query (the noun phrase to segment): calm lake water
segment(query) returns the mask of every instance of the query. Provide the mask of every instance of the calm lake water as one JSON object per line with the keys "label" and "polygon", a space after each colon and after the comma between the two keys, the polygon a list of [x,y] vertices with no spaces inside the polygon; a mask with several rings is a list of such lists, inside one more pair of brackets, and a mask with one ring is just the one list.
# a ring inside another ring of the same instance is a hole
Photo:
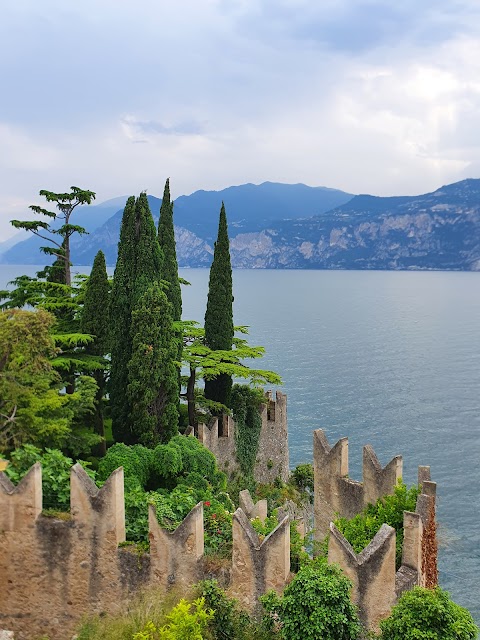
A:
{"label": "calm lake water", "polygon": [[[331,444],[344,435],[350,438],[350,477],[361,481],[362,446],[370,442],[384,465],[396,454],[403,454],[405,482],[415,483],[417,465],[431,464],[432,477],[438,484],[438,512],[440,545],[440,582],[458,603],[468,608],[480,624],[480,273],[238,270],[234,272],[235,323],[250,325],[250,343],[265,346],[267,353],[260,367],[273,369],[282,376],[288,399],[290,456],[291,466],[312,460],[312,430],[324,428]],[[193,285],[184,289],[184,319],[204,320],[209,271],[189,269],[180,274]],[[0,288],[18,273],[35,273],[35,267],[0,266]],[[75,268],[84,274],[90,268]]]}

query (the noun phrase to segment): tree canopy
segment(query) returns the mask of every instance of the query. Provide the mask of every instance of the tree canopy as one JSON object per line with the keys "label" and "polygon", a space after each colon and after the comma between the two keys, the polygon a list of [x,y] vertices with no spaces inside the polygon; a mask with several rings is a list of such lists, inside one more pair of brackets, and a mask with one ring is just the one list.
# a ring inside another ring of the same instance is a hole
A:
{"label": "tree canopy", "polygon": [[11,224],[16,228],[28,231],[51,244],[40,248],[44,253],[56,257],[56,268],[55,281],[71,285],[70,252],[70,240],[73,233],[85,234],[86,230],[82,227],[71,223],[71,217],[76,207],[80,205],[89,205],[94,200],[96,195],[93,191],[85,190],[72,186],[68,193],[57,193],[41,189],[39,195],[46,198],[48,203],[55,203],[57,213],[34,204],[29,207],[35,214],[42,216],[48,220],[38,220],[28,221],[12,220]]}
{"label": "tree canopy", "polygon": [[161,285],[161,272],[163,264],[163,253],[158,242],[157,233],[146,194],[142,192],[136,201],[134,197],[128,199],[123,214],[118,253],[112,288],[111,321],[112,335],[110,395],[113,434],[116,440],[134,444],[137,440],[132,418],[135,413],[132,403],[133,395],[126,393],[129,382],[129,366],[133,353],[133,342],[135,334],[140,342],[141,338],[132,326],[132,314],[145,292],[155,284],[159,289]]}
{"label": "tree canopy", "polygon": [[[213,350],[228,350],[232,348],[234,334],[233,315],[233,294],[232,273],[227,222],[225,207],[222,201],[219,219],[218,235],[215,243],[214,256],[210,271],[207,305],[205,316],[205,346]],[[229,407],[232,384],[232,377],[225,371],[214,377],[205,377],[205,397]]]}

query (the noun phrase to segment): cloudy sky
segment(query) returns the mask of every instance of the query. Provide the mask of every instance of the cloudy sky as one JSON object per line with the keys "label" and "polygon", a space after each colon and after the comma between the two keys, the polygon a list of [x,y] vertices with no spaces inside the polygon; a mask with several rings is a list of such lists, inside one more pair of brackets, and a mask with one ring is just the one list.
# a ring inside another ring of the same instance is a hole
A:
{"label": "cloudy sky", "polygon": [[12,217],[27,217],[27,204],[41,203],[37,195],[40,188],[64,192],[71,184],[96,191],[98,201],[143,190],[160,196],[166,176],[170,176],[174,197],[200,189],[218,189],[234,184],[266,181],[299,182],[379,195],[416,194],[468,177],[480,177],[480,2],[473,0],[171,0],[2,0],[0,10],[0,240],[12,233],[7,221]]}

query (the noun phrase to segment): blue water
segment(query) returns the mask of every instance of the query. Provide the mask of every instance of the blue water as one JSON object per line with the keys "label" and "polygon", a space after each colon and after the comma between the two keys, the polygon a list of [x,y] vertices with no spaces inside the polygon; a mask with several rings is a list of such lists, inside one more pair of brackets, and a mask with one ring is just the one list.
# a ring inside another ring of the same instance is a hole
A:
{"label": "blue water", "polygon": [[[350,477],[361,480],[362,445],[372,443],[383,465],[398,453],[404,456],[404,477],[407,483],[415,483],[417,465],[431,464],[432,479],[438,482],[438,511],[440,546],[439,564],[441,585],[480,621],[480,273],[235,270],[234,274],[235,324],[250,324],[250,343],[264,345],[268,351],[260,367],[273,369],[282,376],[288,399],[290,465],[312,460],[312,430],[323,427],[331,443],[344,435],[350,438]],[[180,274],[193,285],[184,289],[184,318],[203,321],[208,283],[208,270],[191,270]],[[33,267],[0,267],[0,287],[15,274],[35,272]]]}

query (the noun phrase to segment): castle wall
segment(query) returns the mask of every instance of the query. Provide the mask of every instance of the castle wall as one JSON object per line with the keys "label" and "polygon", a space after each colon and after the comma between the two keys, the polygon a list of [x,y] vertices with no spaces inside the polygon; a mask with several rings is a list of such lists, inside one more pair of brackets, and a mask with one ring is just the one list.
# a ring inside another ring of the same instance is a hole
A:
{"label": "castle wall", "polygon": [[[422,490],[417,499],[415,512],[404,512],[404,538],[402,552],[402,564],[396,572],[395,530],[384,523],[372,541],[361,553],[357,554],[332,522],[329,525],[329,533],[328,560],[339,565],[352,582],[352,600],[359,608],[360,619],[367,629],[378,631],[380,620],[388,616],[391,609],[403,592],[417,585],[434,587],[437,583],[437,559],[435,511],[436,484],[430,481],[430,471],[428,467],[419,467],[419,484]],[[345,441],[340,441],[335,452],[328,458],[336,480],[339,470],[345,471]],[[394,459],[384,470],[383,477],[391,474],[389,482],[394,480],[396,463]],[[327,498],[336,505],[341,505],[341,495],[335,494],[334,485]],[[325,440],[320,433],[320,444],[325,452]],[[375,487],[381,486],[381,482],[375,481]]]}
{"label": "castle wall", "polygon": [[273,401],[271,392],[267,392],[266,402],[261,411],[262,427],[260,435],[258,451],[254,469],[254,477],[257,482],[264,483],[271,483],[279,476],[284,482],[288,479],[290,471],[289,466],[288,434],[287,417],[287,396],[278,390]]}
{"label": "castle wall", "polygon": [[373,449],[369,444],[363,448],[363,482],[354,481],[348,477],[348,438],[342,438],[334,446],[330,446],[323,430],[314,430],[313,439],[314,471],[314,500],[315,538],[320,541],[324,539],[329,532],[330,522],[339,517],[350,519],[362,511],[367,504],[376,502],[378,498],[394,493],[395,486],[402,475],[402,456],[396,456],[383,469]]}
{"label": "castle wall", "polygon": [[257,609],[259,597],[273,588],[277,593],[281,593],[287,581],[290,571],[290,531],[288,517],[284,518],[280,524],[261,542],[246,515],[240,508],[233,514],[233,548],[231,581],[229,593],[239,601],[243,607],[252,612]]}
{"label": "castle wall", "polygon": [[343,571],[352,582],[352,602],[358,606],[360,620],[367,629],[378,631],[380,621],[388,616],[395,601],[395,544],[396,538],[395,529],[385,524],[380,529],[369,545],[361,553],[356,554],[352,547],[335,526],[331,522],[328,555],[329,562],[339,564]]}
{"label": "castle wall", "polygon": [[[32,640],[46,635],[52,640],[65,640],[72,636],[81,619],[86,615],[120,612],[131,597],[144,587],[155,586],[165,591],[174,586],[189,586],[206,577],[204,566],[203,504],[199,502],[174,532],[163,530],[158,524],[153,505],[149,511],[149,529],[150,553],[140,554],[131,546],[118,547],[125,539],[123,472],[121,468],[113,472],[102,488],[98,489],[79,464],[71,469],[71,513],[62,514],[62,519],[42,515],[41,466],[35,465],[16,488],[4,474],[0,472],[0,511],[3,525],[0,531],[0,628],[13,629],[17,640]],[[231,589],[242,596],[244,583],[249,586],[242,601],[253,611],[258,605],[258,598],[269,589],[282,590],[289,572],[290,557],[288,516],[261,544],[244,511],[238,509],[234,517],[234,538],[231,577]],[[252,506],[261,512],[263,503]]]}
{"label": "castle wall", "polygon": [[[271,483],[279,476],[284,482],[288,479],[289,473],[288,431],[287,420],[287,396],[278,390],[273,401],[271,392],[266,393],[266,402],[261,409],[261,419],[262,423],[257,454],[253,474],[256,481],[262,483]],[[230,417],[225,415],[220,417],[214,417],[208,425],[198,424],[198,439],[216,456],[218,467],[223,471],[231,476],[240,471],[236,455],[235,432],[236,428],[235,421]]]}

